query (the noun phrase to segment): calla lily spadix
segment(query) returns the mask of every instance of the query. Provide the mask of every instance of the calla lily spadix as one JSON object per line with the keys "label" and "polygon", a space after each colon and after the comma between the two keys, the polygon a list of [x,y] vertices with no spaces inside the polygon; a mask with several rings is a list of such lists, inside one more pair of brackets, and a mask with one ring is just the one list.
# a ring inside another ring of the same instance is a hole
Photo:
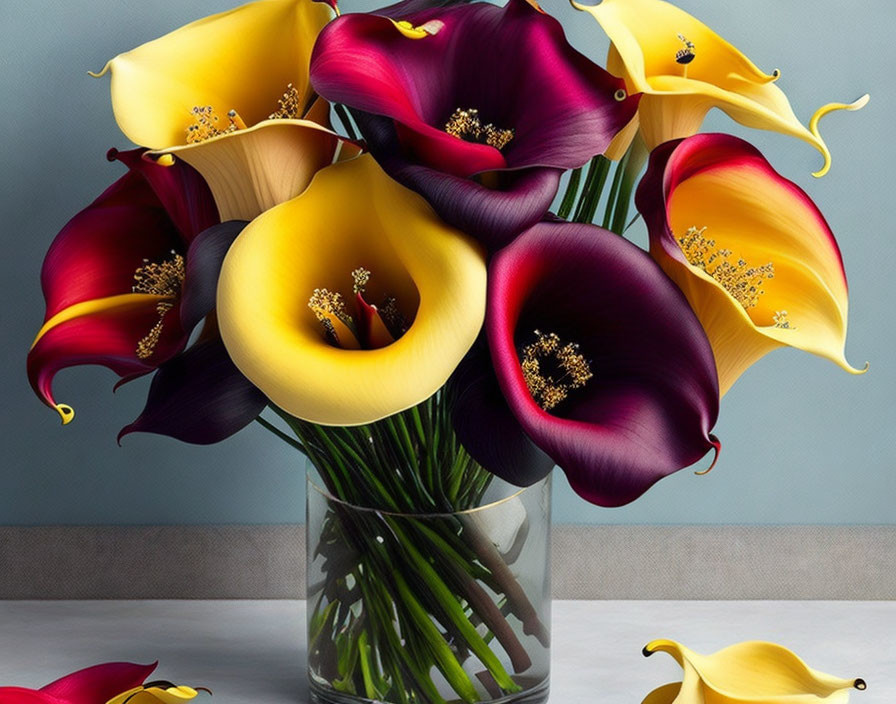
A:
{"label": "calla lily spadix", "polygon": [[442,222],[421,197],[395,182],[367,155],[320,171],[303,194],[262,214],[246,227],[226,256],[218,286],[218,318],[224,343],[238,368],[279,407],[298,418],[325,425],[354,425],[370,423],[420,403],[441,388],[475,340],[484,319],[486,276],[484,253],[470,238]]}
{"label": "calla lily spadix", "polygon": [[716,702],[730,704],[847,704],[851,689],[866,690],[866,682],[859,678],[848,679],[836,677],[812,669],[797,655],[783,646],[771,642],[753,641],[734,644],[708,656],[697,653],[677,642],[669,640],[656,640],[647,644],[643,650],[645,657],[661,651],[670,654],[683,669],[683,681],[659,687],[646,696],[641,704],[707,704]]}
{"label": "calla lily spadix", "polygon": [[205,687],[194,688],[161,680],[144,682],[156,668],[156,664],[142,665],[125,662],[111,662],[90,667],[74,672],[38,689],[0,685],[0,704],[178,704],[195,699],[200,691],[209,692]]}
{"label": "calla lily spadix", "polygon": [[[359,149],[329,130],[327,103],[316,99],[307,75],[314,39],[333,14],[325,5],[309,0],[261,0],[202,19],[113,58],[100,73],[111,72],[112,107],[120,128],[134,143],[151,148],[151,156],[173,155],[188,162],[202,174],[212,190],[222,220],[251,219],[264,210],[303,191],[316,171],[338,159],[357,155]],[[171,156],[164,156],[162,163],[170,163]]]}
{"label": "calla lily spadix", "polygon": [[797,118],[784,92],[774,84],[782,74],[776,69],[770,74],[763,71],[735,47],[691,15],[664,0],[605,0],[594,6],[571,1],[573,7],[592,14],[610,38],[611,45],[607,61],[608,71],[624,79],[629,93],[643,93],[638,111],[641,132],[650,149],[669,140],[696,134],[710,109],[718,107],[738,122],[749,127],[775,131],[802,139],[816,148],[824,158],[823,167],[813,175],[820,177],[830,169],[831,155],[818,130],[818,122],[824,115],[837,110],[858,110],[868,102],[867,95],[852,103],[830,103],[818,109],[806,127]]}
{"label": "calla lily spadix", "polygon": [[[498,384],[475,374],[467,378],[479,388],[472,393],[459,389],[456,430],[465,446],[489,470],[514,483],[530,484],[541,477],[512,460],[533,455],[526,447],[512,448],[506,463],[492,447],[496,442],[521,443],[527,438],[564,470],[573,489],[586,500],[604,506],[617,506],[633,501],[661,478],[695,462],[720,444],[710,433],[718,414],[718,387],[711,349],[702,328],[681,293],[644,251],[620,237],[596,226],[544,221],[526,231],[490,260],[486,331]],[[510,414],[524,433],[503,432],[500,438],[493,437],[493,427],[507,427],[511,421],[494,421]],[[493,395],[498,388],[505,402],[481,400]],[[544,473],[551,464],[538,463]]]}
{"label": "calla lily spadix", "polygon": [[566,169],[578,167],[607,148],[615,134],[633,118],[639,97],[626,95],[624,84],[569,46],[559,22],[523,0],[510,0],[504,7],[482,2],[424,10],[405,16],[398,23],[392,18],[374,14],[343,14],[323,30],[312,55],[311,79],[320,96],[350,107],[374,157],[393,178],[425,196],[442,218],[496,250],[543,217],[557,191],[560,175]]}
{"label": "calla lily spadix", "polygon": [[776,347],[791,346],[829,359],[851,373],[862,373],[847,362],[844,355],[847,326],[848,290],[841,255],[834,236],[819,209],[802,189],[778,174],[756,149],[743,140],[724,134],[703,134],[663,144],[652,153],[648,169],[636,193],[636,203],[649,229],[651,255],[683,291],[709,336],[717,366],[721,392],[725,393],[746,368]]}
{"label": "calla lily spadix", "polygon": [[[45,259],[41,277],[46,304],[45,320],[27,356],[29,382],[40,398],[59,413],[65,425],[75,417],[71,406],[56,401],[51,387],[56,373],[66,367],[85,364],[102,364],[122,377],[121,384],[155,371],[146,407],[140,417],[121,433],[136,431],[161,433],[193,443],[215,443],[244,427],[265,407],[264,397],[232,365],[220,340],[212,313],[218,269],[229,244],[242,227],[242,223],[217,224],[214,204],[205,183],[193,169],[182,162],[167,168],[141,158],[143,151],[113,152],[108,157],[122,161],[130,170],[73,219],[59,232]],[[192,330],[201,323],[204,327],[194,344],[185,349]]]}

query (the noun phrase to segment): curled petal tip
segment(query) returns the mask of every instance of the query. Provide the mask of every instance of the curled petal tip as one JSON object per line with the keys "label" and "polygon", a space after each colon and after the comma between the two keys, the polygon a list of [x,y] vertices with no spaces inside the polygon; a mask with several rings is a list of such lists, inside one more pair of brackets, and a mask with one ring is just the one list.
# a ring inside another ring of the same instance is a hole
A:
{"label": "curled petal tip", "polygon": [[695,474],[700,476],[708,474],[715,466],[719,458],[721,447],[721,443],[715,435],[712,434],[708,435],[714,451],[714,457],[712,463],[707,469],[695,472]]}
{"label": "curled petal tip", "polygon": [[87,71],[88,75],[93,78],[99,78],[105,75],[109,71],[111,66],[111,62],[107,62],[101,70],[100,72]]}
{"label": "curled petal tip", "polygon": [[861,678],[857,678],[854,683],[854,688],[858,690],[863,691],[867,689],[867,685],[865,681]]}
{"label": "curled petal tip", "polygon": [[815,178],[820,178],[826,174],[830,169],[831,163],[831,156],[827,147],[821,137],[818,125],[821,119],[829,113],[841,110],[854,111],[858,110],[866,106],[870,100],[870,95],[867,93],[852,103],[829,103],[819,108],[812,117],[809,124],[809,130],[818,142],[816,146],[822,154],[824,158],[824,164],[820,170],[812,174]]}
{"label": "curled petal tip", "polygon": [[62,425],[68,425],[74,418],[74,409],[70,406],[66,404],[56,404],[54,407],[59,414],[62,420]]}

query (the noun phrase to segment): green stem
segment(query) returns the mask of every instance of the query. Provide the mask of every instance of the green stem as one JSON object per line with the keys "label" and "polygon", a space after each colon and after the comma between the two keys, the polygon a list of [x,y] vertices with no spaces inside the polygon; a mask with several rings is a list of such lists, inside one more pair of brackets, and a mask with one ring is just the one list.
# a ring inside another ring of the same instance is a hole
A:
{"label": "green stem", "polygon": [[570,173],[568,184],[560,206],[558,210],[558,215],[560,218],[567,219],[575,203],[581,177],[582,167],[572,170]]}
{"label": "green stem", "polygon": [[357,140],[358,136],[355,130],[351,119],[347,111],[343,105],[336,102],[333,106],[336,113],[346,131],[346,134],[353,140]]}
{"label": "green stem", "polygon": [[622,157],[616,166],[610,191],[606,205],[602,225],[603,229],[609,229],[612,222],[614,213],[622,184],[625,167],[630,155],[630,151],[627,151]]}
{"label": "green stem", "polygon": [[303,454],[306,454],[304,448],[301,443],[300,443],[259,415],[255,419],[260,425]]}

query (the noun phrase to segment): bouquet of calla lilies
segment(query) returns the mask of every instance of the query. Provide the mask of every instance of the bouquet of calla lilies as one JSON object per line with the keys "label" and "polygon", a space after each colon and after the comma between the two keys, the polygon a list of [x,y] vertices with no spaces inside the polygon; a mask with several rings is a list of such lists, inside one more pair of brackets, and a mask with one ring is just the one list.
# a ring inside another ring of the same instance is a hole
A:
{"label": "bouquet of calla lilies", "polygon": [[[850,373],[861,373],[846,361],[847,286],[837,242],[816,204],[749,143],[730,135],[698,133],[707,111],[717,107],[742,125],[796,136],[821,152],[823,176],[832,163],[818,121],[833,110],[859,110],[869,99],[824,105],[804,125],[795,115],[777,80],[692,16],[662,0],[604,0],[596,6],[572,5],[593,17],[612,41],[605,69],[571,47],[559,22],[532,0],[505,3],[409,0],[371,12],[341,14],[336,5],[310,0],[261,0],[195,22],[113,58],[96,76],[109,75],[115,120],[137,149],[108,152],[127,172],[65,226],[47,253],[42,275],[47,315],[28,356],[28,374],[35,392],[68,423],[75,411],[53,396],[55,372],[79,364],[105,364],[125,382],[153,374],[145,409],[120,434],[149,431],[200,444],[219,442],[256,420],[310,458],[330,493],[341,500],[394,512],[452,512],[475,507],[495,475],[519,486],[532,485],[559,465],[582,498],[604,507],[630,503],[663,477],[719,452],[713,431],[721,397],[745,369],[775,347],[790,346],[828,358]],[[340,678],[377,699],[398,679],[385,673],[381,680]],[[621,236],[638,215],[649,229],[649,253]],[[513,682],[494,669],[489,672],[506,695]],[[455,688],[463,699],[474,700],[462,682]],[[352,532],[365,549],[365,526]],[[424,552],[443,553],[435,537]]]}

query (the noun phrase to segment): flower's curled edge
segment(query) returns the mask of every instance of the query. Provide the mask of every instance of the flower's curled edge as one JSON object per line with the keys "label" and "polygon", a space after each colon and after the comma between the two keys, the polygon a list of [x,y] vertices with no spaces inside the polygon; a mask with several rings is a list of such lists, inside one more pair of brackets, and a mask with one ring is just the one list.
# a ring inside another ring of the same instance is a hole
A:
{"label": "flower's curled edge", "polygon": [[820,135],[818,124],[822,117],[836,110],[857,110],[868,104],[869,96],[865,95],[851,103],[828,103],[817,110],[806,127],[797,118],[785,94],[775,83],[782,73],[776,69],[770,74],[764,72],[739,50],[691,15],[664,0],[604,0],[596,5],[586,5],[570,0],[576,9],[590,13],[609,36],[611,43],[607,64],[609,72],[624,78],[628,91],[643,93],[637,114],[641,131],[650,149],[669,140],[686,137],[697,133],[707,113],[715,106],[737,121],[749,127],[775,131],[802,139],[816,148],[824,158],[823,167],[813,175],[820,178],[830,169],[831,152]]}

